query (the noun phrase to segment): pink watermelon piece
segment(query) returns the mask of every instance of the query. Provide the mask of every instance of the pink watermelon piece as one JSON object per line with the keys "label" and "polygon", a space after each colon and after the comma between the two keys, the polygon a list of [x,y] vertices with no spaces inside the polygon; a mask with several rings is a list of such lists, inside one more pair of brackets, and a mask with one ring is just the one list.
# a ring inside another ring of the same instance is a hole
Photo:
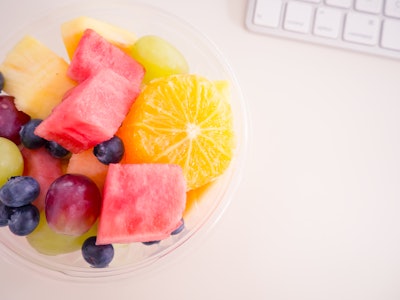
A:
{"label": "pink watermelon piece", "polygon": [[63,175],[62,163],[60,159],[55,158],[43,147],[33,150],[25,148],[22,148],[21,152],[23,156],[24,160],[24,167],[23,176],[30,176],[36,179],[40,186],[40,193],[37,199],[33,203],[39,210],[43,210],[45,205],[45,199],[47,191],[52,182],[59,177]]}
{"label": "pink watermelon piece", "polygon": [[136,86],[140,86],[145,72],[143,67],[134,59],[120,49],[106,40],[92,29],[86,29],[81,38],[72,59],[67,73],[70,78],[80,83],[100,70],[105,68],[109,68],[120,75],[126,78]]}
{"label": "pink watermelon piece", "polygon": [[141,242],[156,241],[165,239],[180,225],[186,202],[186,184],[181,166],[170,164],[110,164],[104,188],[103,201],[97,236],[97,244]]}
{"label": "pink watermelon piece", "polygon": [[34,133],[48,140],[55,141],[73,153],[79,153],[113,137],[139,93],[139,87],[131,84],[127,79],[121,76],[110,69],[103,69],[98,72],[66,93],[64,99],[41,124],[36,129]]}

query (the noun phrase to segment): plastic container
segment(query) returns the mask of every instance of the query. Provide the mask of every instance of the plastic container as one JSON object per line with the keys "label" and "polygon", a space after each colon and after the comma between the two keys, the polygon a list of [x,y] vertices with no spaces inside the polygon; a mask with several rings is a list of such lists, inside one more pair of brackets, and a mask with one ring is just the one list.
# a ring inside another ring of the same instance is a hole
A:
{"label": "plastic container", "polygon": [[0,256],[49,277],[64,280],[91,281],[136,275],[167,263],[190,251],[201,241],[205,239],[209,231],[221,216],[233,197],[243,171],[247,145],[248,125],[246,106],[238,83],[229,65],[215,45],[197,30],[181,19],[152,7],[130,1],[120,2],[95,1],[77,5],[71,5],[52,12],[29,24],[20,30],[0,39],[0,60],[3,60],[6,54],[19,39],[26,34],[31,34],[68,61],[60,33],[60,26],[63,22],[79,16],[93,17],[133,31],[138,37],[148,34],[161,36],[177,47],[189,62],[190,72],[202,75],[215,80],[225,79],[231,83],[231,103],[234,115],[234,122],[237,145],[235,155],[228,170],[205,190],[190,199],[191,208],[185,218],[186,229],[177,235],[150,246],[139,243],[117,246],[114,259],[109,267],[101,269],[91,268],[83,259],[80,251],[54,256],[43,255],[30,246],[25,237],[17,237],[10,232],[7,227],[0,228]]}

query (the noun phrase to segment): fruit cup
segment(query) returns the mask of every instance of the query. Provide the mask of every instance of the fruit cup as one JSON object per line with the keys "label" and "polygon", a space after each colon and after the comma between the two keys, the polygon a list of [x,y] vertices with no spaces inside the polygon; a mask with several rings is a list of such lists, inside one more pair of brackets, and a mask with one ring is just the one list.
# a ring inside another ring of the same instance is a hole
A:
{"label": "fruit cup", "polygon": [[186,22],[170,14],[142,4],[121,0],[112,4],[108,1],[99,1],[67,6],[42,17],[28,26],[1,38],[0,43],[0,61],[4,58],[7,52],[26,34],[31,34],[69,62],[69,56],[60,37],[60,25],[64,22],[80,16],[86,16],[106,21],[132,32],[138,36],[155,35],[163,38],[175,46],[185,57],[189,66],[189,72],[200,75],[215,81],[223,80],[229,83],[230,102],[234,127],[235,145],[233,157],[227,170],[214,181],[198,189],[188,192],[186,207],[184,214],[184,230],[160,242],[147,245],[142,243],[116,244],[114,258],[107,268],[91,268],[84,260],[80,251],[74,248],[75,243],[79,247],[84,241],[72,237],[65,247],[70,247],[66,253],[38,253],[24,237],[15,236],[5,228],[0,228],[0,252],[2,257],[47,276],[60,279],[93,281],[134,275],[146,270],[151,270],[163,264],[171,262],[182,254],[198,247],[200,242],[206,242],[207,234],[220,218],[231,200],[242,201],[234,197],[244,171],[248,137],[248,120],[247,109],[238,83],[233,72],[224,57],[210,40]]}

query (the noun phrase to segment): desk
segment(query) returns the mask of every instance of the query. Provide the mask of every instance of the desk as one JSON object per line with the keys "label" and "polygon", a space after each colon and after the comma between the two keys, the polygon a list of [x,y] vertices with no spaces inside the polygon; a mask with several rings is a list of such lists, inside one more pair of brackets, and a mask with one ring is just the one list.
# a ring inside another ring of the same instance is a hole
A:
{"label": "desk", "polygon": [[[400,62],[292,41],[252,34],[244,28],[246,0],[208,0],[196,1],[168,0],[150,0],[145,2],[179,16],[207,35],[224,54],[235,72],[246,100],[251,121],[249,152],[243,179],[229,207],[210,233],[194,251],[187,253],[166,267],[146,276],[90,286],[79,284],[48,281],[35,274],[0,260],[1,299],[56,299],[60,300],[83,299],[198,299],[349,300],[399,300],[400,293]],[[53,1],[45,0],[14,0],[1,3],[0,29],[11,30],[21,22],[73,0]]]}

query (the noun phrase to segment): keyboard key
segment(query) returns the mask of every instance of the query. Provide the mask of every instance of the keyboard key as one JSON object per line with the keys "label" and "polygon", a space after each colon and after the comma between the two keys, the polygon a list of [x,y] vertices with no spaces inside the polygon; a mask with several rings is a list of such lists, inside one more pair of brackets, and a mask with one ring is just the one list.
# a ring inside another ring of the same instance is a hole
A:
{"label": "keyboard key", "polygon": [[400,21],[394,20],[385,20],[383,25],[382,36],[381,45],[386,48],[400,51]]}
{"label": "keyboard key", "polygon": [[308,33],[310,30],[313,12],[313,7],[309,4],[292,1],[287,4],[286,14],[284,22],[284,29],[301,33]]}
{"label": "keyboard key", "polygon": [[400,18],[400,0],[386,0],[386,3],[384,13],[388,16],[393,17]]}
{"label": "keyboard key", "polygon": [[380,12],[382,8],[383,0],[356,0],[355,7],[355,9],[364,12],[374,13],[376,14]]}
{"label": "keyboard key", "polygon": [[339,7],[344,8],[350,8],[352,5],[352,0],[326,0],[326,3],[331,6]]}
{"label": "keyboard key", "polygon": [[350,12],[347,16],[345,24],[344,35],[344,39],[351,42],[359,43],[367,45],[373,45],[377,44],[379,37],[380,25],[379,18],[375,16],[371,15],[358,13],[354,13]]}
{"label": "keyboard key", "polygon": [[254,24],[263,26],[272,27],[278,27],[280,21],[282,6],[282,0],[257,0],[255,9],[254,18]]}
{"label": "keyboard key", "polygon": [[329,38],[336,38],[339,36],[339,32],[341,28],[342,20],[343,16],[341,11],[337,9],[331,8],[321,7],[317,9],[313,33],[316,35]]}

